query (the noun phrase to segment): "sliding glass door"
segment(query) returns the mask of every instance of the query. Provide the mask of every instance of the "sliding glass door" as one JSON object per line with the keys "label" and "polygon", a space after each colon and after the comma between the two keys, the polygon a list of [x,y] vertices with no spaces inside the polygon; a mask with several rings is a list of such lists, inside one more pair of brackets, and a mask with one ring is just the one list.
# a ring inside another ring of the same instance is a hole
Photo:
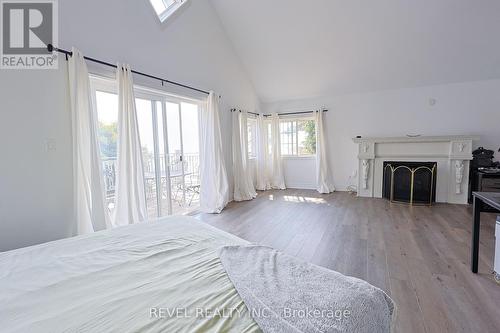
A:
{"label": "sliding glass door", "polygon": [[146,189],[148,212],[150,218],[176,214],[185,214],[196,209],[199,205],[199,192],[200,187],[199,174],[199,146],[198,123],[198,105],[184,101],[154,96],[147,99],[137,98],[136,102],[144,168],[144,178]]}
{"label": "sliding glass door", "polygon": [[176,214],[199,206],[199,192],[200,188],[199,165],[199,140],[198,117],[198,105],[185,102],[180,102],[168,101],[165,103],[166,111],[168,142],[168,167],[170,184],[171,204],[172,213]]}
{"label": "sliding glass door", "polygon": [[[162,192],[162,179],[160,157],[160,152],[159,131],[163,132],[163,125],[158,116],[161,111],[161,104],[154,100],[137,98],[136,103],[137,116],[142,152],[145,191],[146,197],[146,202],[149,218],[159,217],[165,215],[161,208]],[[160,106],[160,110],[158,110],[157,106]]]}
{"label": "sliding glass door", "polygon": [[[199,172],[199,107],[197,102],[168,96],[163,94],[137,89],[136,94],[136,107],[144,171],[144,180],[148,215],[149,219],[170,215],[186,214],[199,208],[200,179]],[[114,87],[106,85],[98,81],[93,83],[95,87],[96,104],[99,121],[99,137],[107,199],[107,206],[110,211],[114,210],[117,146],[116,148],[118,106],[116,93]]]}
{"label": "sliding glass door", "polygon": [[198,105],[185,102],[180,102],[181,112],[181,129],[182,145],[184,168],[184,189],[183,193],[184,197],[184,207],[199,206],[200,183],[199,134],[199,130],[198,126],[199,122],[199,110]]}

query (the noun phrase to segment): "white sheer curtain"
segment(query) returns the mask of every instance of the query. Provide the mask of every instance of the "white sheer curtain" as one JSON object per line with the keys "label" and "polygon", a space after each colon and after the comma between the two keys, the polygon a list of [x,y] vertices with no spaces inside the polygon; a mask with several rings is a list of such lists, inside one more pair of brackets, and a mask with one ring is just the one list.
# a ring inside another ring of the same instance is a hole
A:
{"label": "white sheer curtain", "polygon": [[113,221],[116,226],[137,223],[147,220],[146,198],[145,194],[144,179],[142,156],[142,151],[139,134],[131,69],[128,65],[122,65],[118,64],[116,75],[118,86],[118,98],[119,102],[118,115],[117,165],[115,207]]}
{"label": "white sheer curtain", "polygon": [[323,117],[323,111],[321,110],[316,112],[315,113],[316,141],[316,165],[317,187],[317,191],[320,193],[329,193],[335,191],[333,184],[331,172],[328,161],[327,153],[326,140],[324,128]]}
{"label": "white sheer curtain", "polygon": [[84,234],[105,229],[111,227],[108,211],[105,206],[104,195],[104,189],[101,168],[100,151],[98,141],[98,127],[97,114],[94,104],[94,100],[91,94],[89,75],[86,63],[80,51],[74,48],[68,64],[70,99],[72,119],[74,190],[75,218],[77,225],[76,234]]}
{"label": "white sheer curtain", "polygon": [[241,201],[250,200],[256,197],[256,194],[251,175],[249,166],[248,155],[248,113],[245,111],[240,112],[236,111],[232,113],[232,135],[233,165],[234,187],[234,201]]}
{"label": "white sheer curtain", "polygon": [[201,109],[200,120],[200,138],[201,142],[200,149],[200,173],[201,177],[200,198],[200,204],[202,212],[211,213],[220,213],[228,203],[229,199],[229,188],[227,175],[222,148],[222,143],[219,113],[219,98],[212,92],[210,92],[205,107]]}
{"label": "white sheer curtain", "polygon": [[270,168],[270,182],[271,188],[276,189],[286,189],[284,178],[283,167],[281,155],[280,125],[280,121],[279,117],[277,113],[273,113],[271,117],[271,136],[272,144],[271,159],[269,164]]}
{"label": "white sheer curtain", "polygon": [[256,118],[256,189],[262,191],[271,189],[269,178],[269,153],[268,130],[268,126],[263,115],[259,114]]}

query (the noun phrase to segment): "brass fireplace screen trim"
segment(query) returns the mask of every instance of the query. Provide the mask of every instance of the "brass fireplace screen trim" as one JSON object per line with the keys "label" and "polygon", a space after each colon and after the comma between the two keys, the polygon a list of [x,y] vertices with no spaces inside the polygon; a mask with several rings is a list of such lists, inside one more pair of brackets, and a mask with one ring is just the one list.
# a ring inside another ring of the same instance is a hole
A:
{"label": "brass fireplace screen trim", "polygon": [[[402,165],[394,168],[391,164],[387,164],[384,168],[384,175],[386,172],[387,167],[391,167],[391,183],[390,202],[395,203],[403,203],[413,205],[428,205],[424,203],[419,203],[415,204],[413,203],[414,187],[414,178],[415,172],[421,169],[428,169],[431,173],[431,183],[430,196],[428,206],[432,205],[433,201],[434,185],[434,180],[436,169],[436,164],[431,168],[424,166],[417,167],[415,168],[411,168],[407,166]],[[409,202],[403,201],[394,200],[394,172],[400,168],[405,168],[409,170],[411,174],[410,187],[410,198]]]}

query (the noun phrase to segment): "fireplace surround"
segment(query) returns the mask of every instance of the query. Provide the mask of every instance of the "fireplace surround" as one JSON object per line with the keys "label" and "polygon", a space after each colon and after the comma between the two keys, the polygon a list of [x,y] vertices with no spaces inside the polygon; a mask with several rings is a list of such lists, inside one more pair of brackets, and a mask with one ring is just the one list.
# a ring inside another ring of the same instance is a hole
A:
{"label": "fireplace surround", "polygon": [[383,165],[383,186],[382,190],[384,198],[388,199],[392,202],[407,203],[411,205],[431,205],[435,202],[436,190],[436,182],[437,162],[412,162],[386,161]]}
{"label": "fireplace surround", "polygon": [[407,137],[354,137],[353,142],[357,144],[358,158],[358,179],[357,194],[361,197],[368,197],[383,198],[383,188],[384,162],[396,161],[417,162],[427,162],[431,161],[437,163],[436,170],[435,201],[441,203],[467,204],[469,166],[475,141],[479,140],[479,136],[461,135],[453,136],[429,136]]}

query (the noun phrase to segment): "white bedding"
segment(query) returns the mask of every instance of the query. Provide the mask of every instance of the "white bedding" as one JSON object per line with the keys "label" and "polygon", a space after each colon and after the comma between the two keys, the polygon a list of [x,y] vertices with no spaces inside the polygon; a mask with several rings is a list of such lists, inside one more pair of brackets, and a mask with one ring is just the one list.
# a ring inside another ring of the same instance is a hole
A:
{"label": "white bedding", "polygon": [[311,264],[268,247],[255,245],[224,246],[219,253],[220,259],[229,277],[251,313],[262,330],[267,333],[301,333],[305,332],[344,333],[390,333],[396,307],[391,298],[383,291],[362,280]]}
{"label": "white bedding", "polygon": [[170,217],[155,223],[146,223],[53,242],[8,252],[0,253],[0,332],[220,332],[256,332],[260,331],[228,277],[217,255],[217,249],[225,245],[247,244],[243,240],[187,217]]}

